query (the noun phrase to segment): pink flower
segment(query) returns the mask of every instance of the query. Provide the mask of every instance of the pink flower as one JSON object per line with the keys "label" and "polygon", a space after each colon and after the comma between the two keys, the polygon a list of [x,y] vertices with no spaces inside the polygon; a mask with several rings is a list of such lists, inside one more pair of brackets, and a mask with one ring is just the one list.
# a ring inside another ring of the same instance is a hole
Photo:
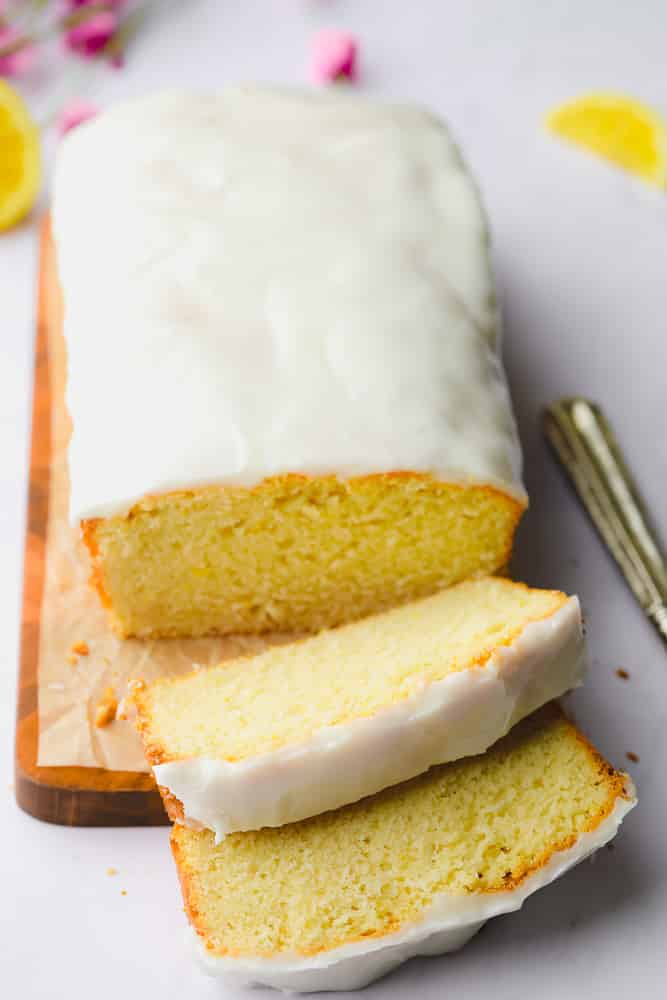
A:
{"label": "pink flower", "polygon": [[312,81],[316,83],[323,83],[330,82],[343,78],[354,80],[357,76],[357,63],[358,45],[354,36],[346,32],[333,29],[326,29],[321,31],[313,38],[311,52],[310,75]]}
{"label": "pink flower", "polygon": [[117,17],[112,11],[106,11],[94,15],[66,31],[65,40],[66,46],[78,54],[86,58],[94,58],[111,39],[117,27]]}
{"label": "pink flower", "polygon": [[[0,55],[0,76],[11,77],[21,76],[31,69],[35,59],[35,48],[26,37],[25,44],[4,55]],[[22,38],[22,34],[9,26],[5,27],[0,27],[0,50],[19,42]]]}
{"label": "pink flower", "polygon": [[56,126],[58,133],[61,137],[74,128],[95,116],[99,110],[97,106],[83,99],[72,99],[61,109],[56,122]]}

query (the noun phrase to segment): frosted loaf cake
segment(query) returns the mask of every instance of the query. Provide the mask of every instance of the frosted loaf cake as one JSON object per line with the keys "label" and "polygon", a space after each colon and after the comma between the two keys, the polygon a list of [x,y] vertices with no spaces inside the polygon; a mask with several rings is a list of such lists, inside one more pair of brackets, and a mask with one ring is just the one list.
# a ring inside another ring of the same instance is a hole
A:
{"label": "frosted loaf cake", "polygon": [[440,954],[460,947],[492,916],[518,909],[528,897],[610,840],[635,801],[631,778],[614,770],[552,706],[525,720],[484,755],[435,768],[420,777],[338,811],[277,829],[232,835],[216,847],[213,834],[175,825],[171,841],[199,957],[206,971],[235,980],[301,991],[354,989],[365,985],[413,956]]}
{"label": "frosted loaf cake", "polygon": [[349,96],[238,88],[210,98],[176,91],[120,105],[72,132],[63,142],[56,171],[53,216],[69,363],[67,400],[74,426],[70,449],[71,517],[80,524],[94,563],[94,582],[120,634],[144,637],[320,629],[434,592],[464,578],[492,573],[506,564],[526,497],[520,479],[519,446],[499,354],[497,315],[489,263],[486,225],[477,192],[443,124],[422,109],[374,104]]}
{"label": "frosted loaf cake", "polygon": [[585,658],[579,602],[558,592],[534,590],[496,577],[460,583],[438,594],[297,643],[175,679],[158,681],[135,696],[145,751],[172,818],[214,830],[218,837],[234,831],[281,825],[342,806],[421,773],[432,765],[483,752],[523,717],[582,682]]}

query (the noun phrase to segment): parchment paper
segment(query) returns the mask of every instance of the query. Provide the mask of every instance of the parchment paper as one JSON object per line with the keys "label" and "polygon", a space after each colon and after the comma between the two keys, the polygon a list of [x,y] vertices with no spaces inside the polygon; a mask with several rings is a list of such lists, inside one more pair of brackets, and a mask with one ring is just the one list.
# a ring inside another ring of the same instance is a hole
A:
{"label": "parchment paper", "polygon": [[[67,446],[72,426],[65,406],[66,350],[61,328],[59,303],[53,321],[48,324],[52,410],[52,452],[44,591],[41,618],[38,673],[39,735],[38,766],[82,766],[131,771],[148,771],[132,721],[117,720],[102,728],[94,727],[95,710],[106,688],[112,685],[119,699],[124,697],[129,679],[142,678],[149,681],[161,676],[179,674],[243,654],[261,650],[272,643],[289,641],[287,636],[237,637],[189,640],[120,640],[108,627],[106,615],[88,581],[90,566],[87,551],[79,538],[79,531],[68,523],[69,478],[67,464]],[[88,645],[90,654],[76,657],[71,648],[82,641]]]}

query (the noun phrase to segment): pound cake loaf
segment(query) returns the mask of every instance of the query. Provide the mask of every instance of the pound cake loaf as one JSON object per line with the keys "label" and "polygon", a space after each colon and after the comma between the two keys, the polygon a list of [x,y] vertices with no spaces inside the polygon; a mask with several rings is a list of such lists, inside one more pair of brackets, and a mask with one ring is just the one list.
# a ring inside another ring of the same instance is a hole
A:
{"label": "pound cake loaf", "polygon": [[558,592],[536,590],[497,577],[462,583],[433,596],[311,638],[174,679],[159,680],[134,695],[146,753],[172,819],[212,829],[219,839],[230,832],[278,826],[338,807],[420,774],[432,765],[483,752],[522,718],[582,681],[585,657],[579,601]]}
{"label": "pound cake loaf", "polygon": [[277,829],[232,835],[216,847],[213,834],[176,825],[172,832],[172,848],[181,882],[186,910],[196,936],[196,949],[206,971],[242,981],[299,991],[360,988],[415,955],[433,955],[459,948],[492,916],[518,909],[526,898],[610,840],[636,799],[630,777],[614,770],[552,705],[524,721],[484,755],[436,768],[417,778],[343,809]]}
{"label": "pound cake loaf", "polygon": [[93,581],[120,634],[142,637],[319,630],[415,599],[467,578],[494,573],[506,565],[526,496],[520,480],[520,451],[499,352],[498,324],[485,221],[477,192],[444,125],[423,109],[375,104],[350,96],[245,87],[210,97],[174,92],[120,105],[75,130],[63,141],[56,173],[53,215],[68,356],[67,402],[74,426],[69,454],[72,519],[80,523],[93,563]]}

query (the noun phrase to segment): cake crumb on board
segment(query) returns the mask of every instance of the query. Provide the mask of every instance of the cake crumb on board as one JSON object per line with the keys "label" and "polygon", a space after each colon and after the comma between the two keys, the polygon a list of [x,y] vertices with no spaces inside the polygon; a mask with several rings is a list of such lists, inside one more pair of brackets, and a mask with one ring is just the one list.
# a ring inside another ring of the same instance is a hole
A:
{"label": "cake crumb on board", "polygon": [[121,698],[118,704],[117,710],[115,718],[120,721],[127,721],[130,717],[130,711],[127,698]]}
{"label": "cake crumb on board", "polygon": [[620,666],[615,672],[616,676],[624,680],[629,680],[630,676],[629,672]]}
{"label": "cake crumb on board", "polygon": [[118,874],[118,870],[114,867],[108,867],[105,873],[109,876],[114,876]]}
{"label": "cake crumb on board", "polygon": [[639,763],[640,757],[635,753],[629,750],[626,754],[627,759],[634,763]]}
{"label": "cake crumb on board", "polygon": [[90,648],[88,643],[82,640],[80,640],[75,642],[71,645],[69,655],[68,653],[67,661],[71,666],[75,666],[77,664],[80,657],[88,656],[90,652]]}
{"label": "cake crumb on board", "polygon": [[102,728],[110,724],[115,719],[118,706],[118,700],[113,687],[107,687],[96,707],[94,723],[97,728]]}

